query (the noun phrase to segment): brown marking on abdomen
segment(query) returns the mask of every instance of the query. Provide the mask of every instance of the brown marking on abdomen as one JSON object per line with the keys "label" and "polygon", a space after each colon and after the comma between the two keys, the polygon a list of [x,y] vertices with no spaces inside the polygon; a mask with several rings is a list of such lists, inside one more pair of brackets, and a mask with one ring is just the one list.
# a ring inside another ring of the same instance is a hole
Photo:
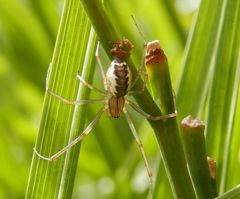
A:
{"label": "brown marking on abdomen", "polygon": [[126,64],[124,63],[118,63],[114,65],[114,73],[116,76],[117,77],[116,82],[117,83],[116,88],[116,93],[117,91],[116,96],[118,97],[122,97],[126,95],[127,94],[127,90],[129,85],[128,83],[129,79],[128,74],[129,76],[128,72],[128,68]]}
{"label": "brown marking on abdomen", "polygon": [[120,116],[123,111],[124,105],[125,105],[125,101],[124,97],[120,97],[120,98],[112,96],[108,101],[109,112],[111,116],[112,117],[116,118],[120,117]]}

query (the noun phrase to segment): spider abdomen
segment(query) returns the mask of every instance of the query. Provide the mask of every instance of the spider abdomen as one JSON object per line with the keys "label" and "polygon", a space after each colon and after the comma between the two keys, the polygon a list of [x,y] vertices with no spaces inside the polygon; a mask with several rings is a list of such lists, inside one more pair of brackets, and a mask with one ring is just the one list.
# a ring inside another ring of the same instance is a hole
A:
{"label": "spider abdomen", "polygon": [[131,81],[131,72],[126,62],[116,61],[118,60],[113,60],[108,70],[106,75],[107,81],[107,85],[112,95],[118,98],[123,97],[127,94]]}

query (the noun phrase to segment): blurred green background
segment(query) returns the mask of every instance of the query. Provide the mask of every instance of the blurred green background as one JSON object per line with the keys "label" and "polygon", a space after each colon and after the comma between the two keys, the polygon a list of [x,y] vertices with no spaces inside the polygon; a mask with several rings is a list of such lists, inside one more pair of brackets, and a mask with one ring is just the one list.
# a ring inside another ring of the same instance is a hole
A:
{"label": "blurred green background", "polygon": [[43,101],[46,73],[52,54],[56,37],[63,2],[59,1],[6,1],[4,0],[0,2],[0,111],[0,160],[1,164],[0,168],[0,198],[24,198],[31,162],[32,150],[39,126]]}
{"label": "blurred green background", "polygon": [[[15,199],[24,198],[31,162],[32,152],[40,121],[45,89],[45,81],[48,67],[51,60],[64,1],[60,0],[0,0],[0,198]],[[142,158],[134,142],[130,131],[124,119],[115,120],[110,118],[105,114],[90,136],[83,143],[81,149],[81,157],[79,162],[73,197],[89,199],[94,198],[111,198],[112,193],[121,193],[123,198],[144,198],[148,185],[148,181]],[[111,1],[104,1],[110,15],[114,13],[113,21],[116,16],[122,19],[120,26],[127,26],[129,30],[135,32],[136,37],[130,38],[136,48],[140,48],[143,43],[129,15],[134,15],[147,41],[159,39],[162,47],[167,55],[169,60],[171,76],[175,90],[177,88],[182,70],[182,62],[187,38],[199,1],[195,0],[170,0],[166,2],[154,0],[148,1],[139,0],[121,1],[115,0]],[[140,116],[133,111],[129,110],[138,131],[143,141],[148,158],[155,174],[158,169],[159,161],[158,156],[159,150],[152,131],[147,122]],[[166,180],[163,180],[161,194],[172,198],[170,187]],[[92,106],[87,113],[89,122],[100,106]],[[94,85],[102,85],[100,75],[95,75]],[[102,59],[106,67],[110,63],[105,54],[101,52]],[[167,178],[163,173],[162,178]],[[96,74],[100,74],[97,69]]]}

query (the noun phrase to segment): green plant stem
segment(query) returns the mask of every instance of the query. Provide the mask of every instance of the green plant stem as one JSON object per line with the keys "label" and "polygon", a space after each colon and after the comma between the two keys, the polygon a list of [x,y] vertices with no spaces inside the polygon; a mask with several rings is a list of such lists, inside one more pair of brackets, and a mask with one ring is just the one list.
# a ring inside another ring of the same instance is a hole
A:
{"label": "green plant stem", "polygon": [[217,191],[216,193],[215,187],[212,186],[212,180],[207,160],[207,156],[205,147],[204,128],[205,127],[202,121],[193,119],[190,115],[182,120],[181,127],[182,125],[182,135],[184,142],[185,152],[187,159],[191,176],[192,178],[197,195],[198,199],[211,199],[217,196]]}
{"label": "green plant stem", "polygon": [[108,54],[109,56],[109,53],[112,47],[112,43],[116,41],[121,39],[116,30],[110,21],[104,9],[102,2],[98,0],[94,0],[90,1],[86,0],[81,0],[83,6],[93,26],[96,31],[99,38],[105,50]]}
{"label": "green plant stem", "polygon": [[[161,121],[164,130],[162,131],[155,132],[161,149],[163,158],[167,171],[168,175],[170,175],[170,183],[175,189],[175,197],[180,198],[195,198],[195,194],[193,188],[189,175],[184,154],[183,148],[180,137],[179,131],[176,120],[176,117],[172,117]],[[151,87],[152,93],[155,101],[162,110],[163,115],[166,115],[175,113],[175,106],[174,101],[173,90],[171,84],[168,63],[167,58],[164,53],[162,49],[160,48],[159,41],[154,41],[147,44],[147,49],[145,61],[147,71],[149,76],[149,80]],[[182,184],[181,190],[178,190],[180,184]],[[183,180],[182,176],[185,176],[185,179]]]}

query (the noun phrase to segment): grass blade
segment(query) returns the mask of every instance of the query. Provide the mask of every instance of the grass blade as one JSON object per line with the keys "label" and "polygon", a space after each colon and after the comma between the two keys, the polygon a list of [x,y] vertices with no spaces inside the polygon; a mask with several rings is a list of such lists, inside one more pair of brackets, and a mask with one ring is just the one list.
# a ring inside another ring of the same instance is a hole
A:
{"label": "grass blade", "polygon": [[214,1],[202,0],[195,23],[189,37],[186,52],[186,56],[184,62],[184,68],[180,80],[177,92],[177,104],[179,115],[178,115],[180,120],[186,116],[190,114],[194,117],[200,116],[200,115],[203,110],[204,103],[206,99],[207,94],[207,90],[209,86],[209,82],[211,66],[211,62],[216,44],[216,36],[218,33],[218,29],[220,21],[221,12],[221,8],[223,5],[223,0],[218,0]]}
{"label": "grass blade", "polygon": [[237,186],[230,190],[224,193],[220,196],[215,199],[238,199],[240,196],[240,185]]}
{"label": "grass blade", "polygon": [[[50,72],[48,86],[51,90],[68,99],[76,99],[79,82],[76,77],[77,71],[82,71],[83,65],[88,66],[93,64],[91,60],[96,58],[94,56],[95,45],[89,46],[88,55],[86,53],[87,44],[90,40],[94,45],[95,41],[95,36],[89,37],[90,29],[90,25],[86,16],[84,13],[80,3],[76,0],[66,0],[65,5],[57,40],[52,62],[52,68]],[[84,126],[85,117],[84,116],[84,110],[77,107],[64,104],[59,100],[50,95],[46,94],[44,104],[42,119],[36,145],[36,149],[44,156],[50,156],[66,146],[69,141],[79,133]],[[26,198],[67,198],[71,197],[74,181],[80,147],[78,145],[71,150],[68,154],[61,157],[54,162],[49,162],[41,159],[34,154],[31,169],[26,196]],[[82,90],[78,95],[87,100],[89,92]],[[88,68],[84,75],[91,77],[93,67]],[[75,121],[76,116],[81,114],[79,120]]]}
{"label": "grass blade", "polygon": [[237,95],[240,77],[239,53],[240,45],[240,31],[239,27],[240,19],[240,0],[235,1],[225,1],[221,15],[222,21],[219,32],[219,42],[214,59],[215,61],[213,70],[214,75],[210,92],[206,133],[207,147],[211,157],[214,157],[217,161],[218,178],[220,179],[220,194],[225,191],[226,173],[228,165],[228,160],[230,152],[231,141],[233,130],[234,118],[236,107]]}
{"label": "grass blade", "polygon": [[[206,127],[206,138],[207,150],[210,156],[214,158],[217,162],[217,171],[218,186],[220,183],[220,193],[226,190],[226,179],[231,145],[233,133],[233,124],[239,121],[235,116],[236,105],[239,82],[239,50],[240,46],[239,31],[239,10],[240,4],[239,0],[235,1],[206,1],[202,0],[198,15],[192,35],[188,45],[188,50],[184,65],[184,70],[181,79],[178,91],[178,101],[177,101],[180,118],[186,115],[191,114],[195,116],[200,116],[205,112],[207,116]],[[208,107],[206,108],[206,101]],[[239,150],[238,147],[234,149]]]}

